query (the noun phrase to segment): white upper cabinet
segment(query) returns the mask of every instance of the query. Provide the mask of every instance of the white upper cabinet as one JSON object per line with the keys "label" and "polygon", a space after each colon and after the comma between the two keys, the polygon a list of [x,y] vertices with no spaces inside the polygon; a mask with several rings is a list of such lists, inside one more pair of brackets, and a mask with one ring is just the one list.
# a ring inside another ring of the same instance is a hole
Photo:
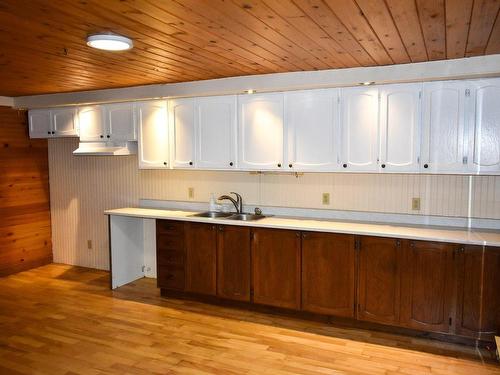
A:
{"label": "white upper cabinet", "polygon": [[55,109],[51,110],[52,120],[53,134],[57,137],[73,137],[78,136],[78,121],[77,108],[73,107],[71,108],[67,108]]}
{"label": "white upper cabinet", "polygon": [[500,173],[500,78],[474,81],[471,95],[474,101],[475,112],[471,110],[470,113],[475,113],[471,121],[474,126],[470,126],[469,139],[470,151],[473,155],[472,164],[472,171],[483,174],[496,174]]}
{"label": "white upper cabinet", "polygon": [[196,113],[195,123],[196,155],[196,168],[219,169],[232,169],[236,168],[236,126],[237,122],[236,111],[236,105],[237,101],[236,96],[218,96],[214,97],[197,98],[195,103]]}
{"label": "white upper cabinet", "polygon": [[421,171],[436,173],[468,173],[468,150],[466,146],[466,121],[465,106],[467,82],[459,81],[446,81],[444,82],[432,82],[424,84],[423,97],[422,152]]}
{"label": "white upper cabinet", "polygon": [[162,100],[157,101],[143,102],[137,103],[136,109],[139,134],[138,146],[139,168],[144,169],[162,169],[169,168],[169,137],[167,117],[167,108],[166,101]]}
{"label": "white upper cabinet", "polygon": [[342,89],[341,96],[341,161],[343,171],[357,171],[374,172],[378,170],[379,126],[379,106],[378,89],[374,87],[355,87]]}
{"label": "white upper cabinet", "polygon": [[239,95],[238,99],[238,161],[240,169],[263,170],[278,170],[282,169],[284,157],[283,147],[284,129],[284,102],[282,93],[274,93],[270,94]]}
{"label": "white upper cabinet", "polygon": [[171,128],[172,150],[172,166],[175,168],[194,168],[195,156],[195,146],[196,142],[195,135],[195,98],[183,98],[179,99],[169,100],[169,123]]}
{"label": "white upper cabinet", "polygon": [[30,110],[28,115],[29,119],[29,130],[30,138],[46,138],[51,137],[53,129],[52,128],[52,122],[51,115],[49,110],[42,109],[40,110]]}
{"label": "white upper cabinet", "polygon": [[78,121],[77,110],[74,106],[69,108],[29,110],[29,132],[31,138],[68,137],[74,137],[78,136]]}
{"label": "white upper cabinet", "polygon": [[420,145],[421,141],[420,136],[421,113],[420,106],[420,101],[422,84],[398,84],[394,85],[386,85],[380,87],[380,148],[379,165],[381,171],[394,172],[419,172]]}
{"label": "white upper cabinet", "polygon": [[135,103],[118,103],[116,104],[110,104],[105,106],[107,133],[105,137],[118,142],[133,141],[137,140],[137,131],[135,111]]}
{"label": "white upper cabinet", "polygon": [[326,90],[311,90],[285,93],[285,123],[287,139],[286,150],[286,162],[285,169],[300,171],[335,171],[338,167],[338,157],[337,153],[339,113],[339,89],[330,89]]}
{"label": "white upper cabinet", "polygon": [[79,109],[80,138],[80,142],[91,142],[104,141],[106,138],[106,132],[105,121],[104,108],[100,104],[95,106],[83,107]]}

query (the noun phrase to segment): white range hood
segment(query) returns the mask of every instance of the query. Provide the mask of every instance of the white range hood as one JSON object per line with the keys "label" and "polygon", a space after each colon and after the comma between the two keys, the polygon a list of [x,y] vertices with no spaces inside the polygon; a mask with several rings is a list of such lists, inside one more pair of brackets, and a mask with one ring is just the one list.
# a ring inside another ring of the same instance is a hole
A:
{"label": "white range hood", "polygon": [[137,142],[125,142],[121,143],[105,142],[80,142],[79,147],[73,153],[74,155],[89,156],[113,156],[130,155],[137,154]]}

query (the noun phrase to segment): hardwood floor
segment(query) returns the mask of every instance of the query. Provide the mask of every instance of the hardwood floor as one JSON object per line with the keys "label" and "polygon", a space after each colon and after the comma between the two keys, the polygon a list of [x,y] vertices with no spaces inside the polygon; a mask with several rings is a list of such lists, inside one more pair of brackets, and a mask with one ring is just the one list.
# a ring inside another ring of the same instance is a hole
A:
{"label": "hardwood floor", "polygon": [[435,375],[452,374],[467,375],[500,374],[500,366],[494,362],[489,352],[478,353],[474,348],[384,333],[335,327],[315,322],[209,305],[193,302],[160,298],[154,279],[143,279],[112,292],[108,288],[108,272],[53,264],[0,279],[0,374],[199,374],[393,374]]}

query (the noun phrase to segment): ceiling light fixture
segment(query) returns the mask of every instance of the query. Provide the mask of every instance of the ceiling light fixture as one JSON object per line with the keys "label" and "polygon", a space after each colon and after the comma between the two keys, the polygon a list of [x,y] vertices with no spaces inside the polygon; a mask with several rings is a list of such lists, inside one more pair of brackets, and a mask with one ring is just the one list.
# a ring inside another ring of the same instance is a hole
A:
{"label": "ceiling light fixture", "polygon": [[93,48],[109,51],[122,51],[130,49],[133,47],[133,41],[126,37],[114,34],[95,34],[87,37],[87,45]]}

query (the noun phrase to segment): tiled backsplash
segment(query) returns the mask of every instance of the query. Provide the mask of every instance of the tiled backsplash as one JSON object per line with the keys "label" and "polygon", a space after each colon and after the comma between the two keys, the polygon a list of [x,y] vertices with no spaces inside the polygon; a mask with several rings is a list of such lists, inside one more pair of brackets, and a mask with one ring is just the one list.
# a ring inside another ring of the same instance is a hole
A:
{"label": "tiled backsplash", "polygon": [[[309,173],[296,177],[291,174],[253,174],[245,172],[225,172],[165,170],[138,170],[136,156],[107,157],[95,156],[73,156],[72,151],[78,147],[78,139],[51,139],[49,143],[49,152],[54,261],[104,269],[108,268],[107,223],[102,211],[106,209],[138,205],[139,198],[188,201],[188,188],[194,188],[194,201],[207,202],[211,193],[219,194],[235,191],[243,195],[245,202],[252,205],[310,208],[406,214],[500,219],[500,177],[482,176],[453,176]],[[412,211],[411,202],[413,197],[421,197],[421,210]],[[322,193],[330,193],[330,205],[322,205]],[[93,249],[87,249],[87,239],[93,240]]]}

